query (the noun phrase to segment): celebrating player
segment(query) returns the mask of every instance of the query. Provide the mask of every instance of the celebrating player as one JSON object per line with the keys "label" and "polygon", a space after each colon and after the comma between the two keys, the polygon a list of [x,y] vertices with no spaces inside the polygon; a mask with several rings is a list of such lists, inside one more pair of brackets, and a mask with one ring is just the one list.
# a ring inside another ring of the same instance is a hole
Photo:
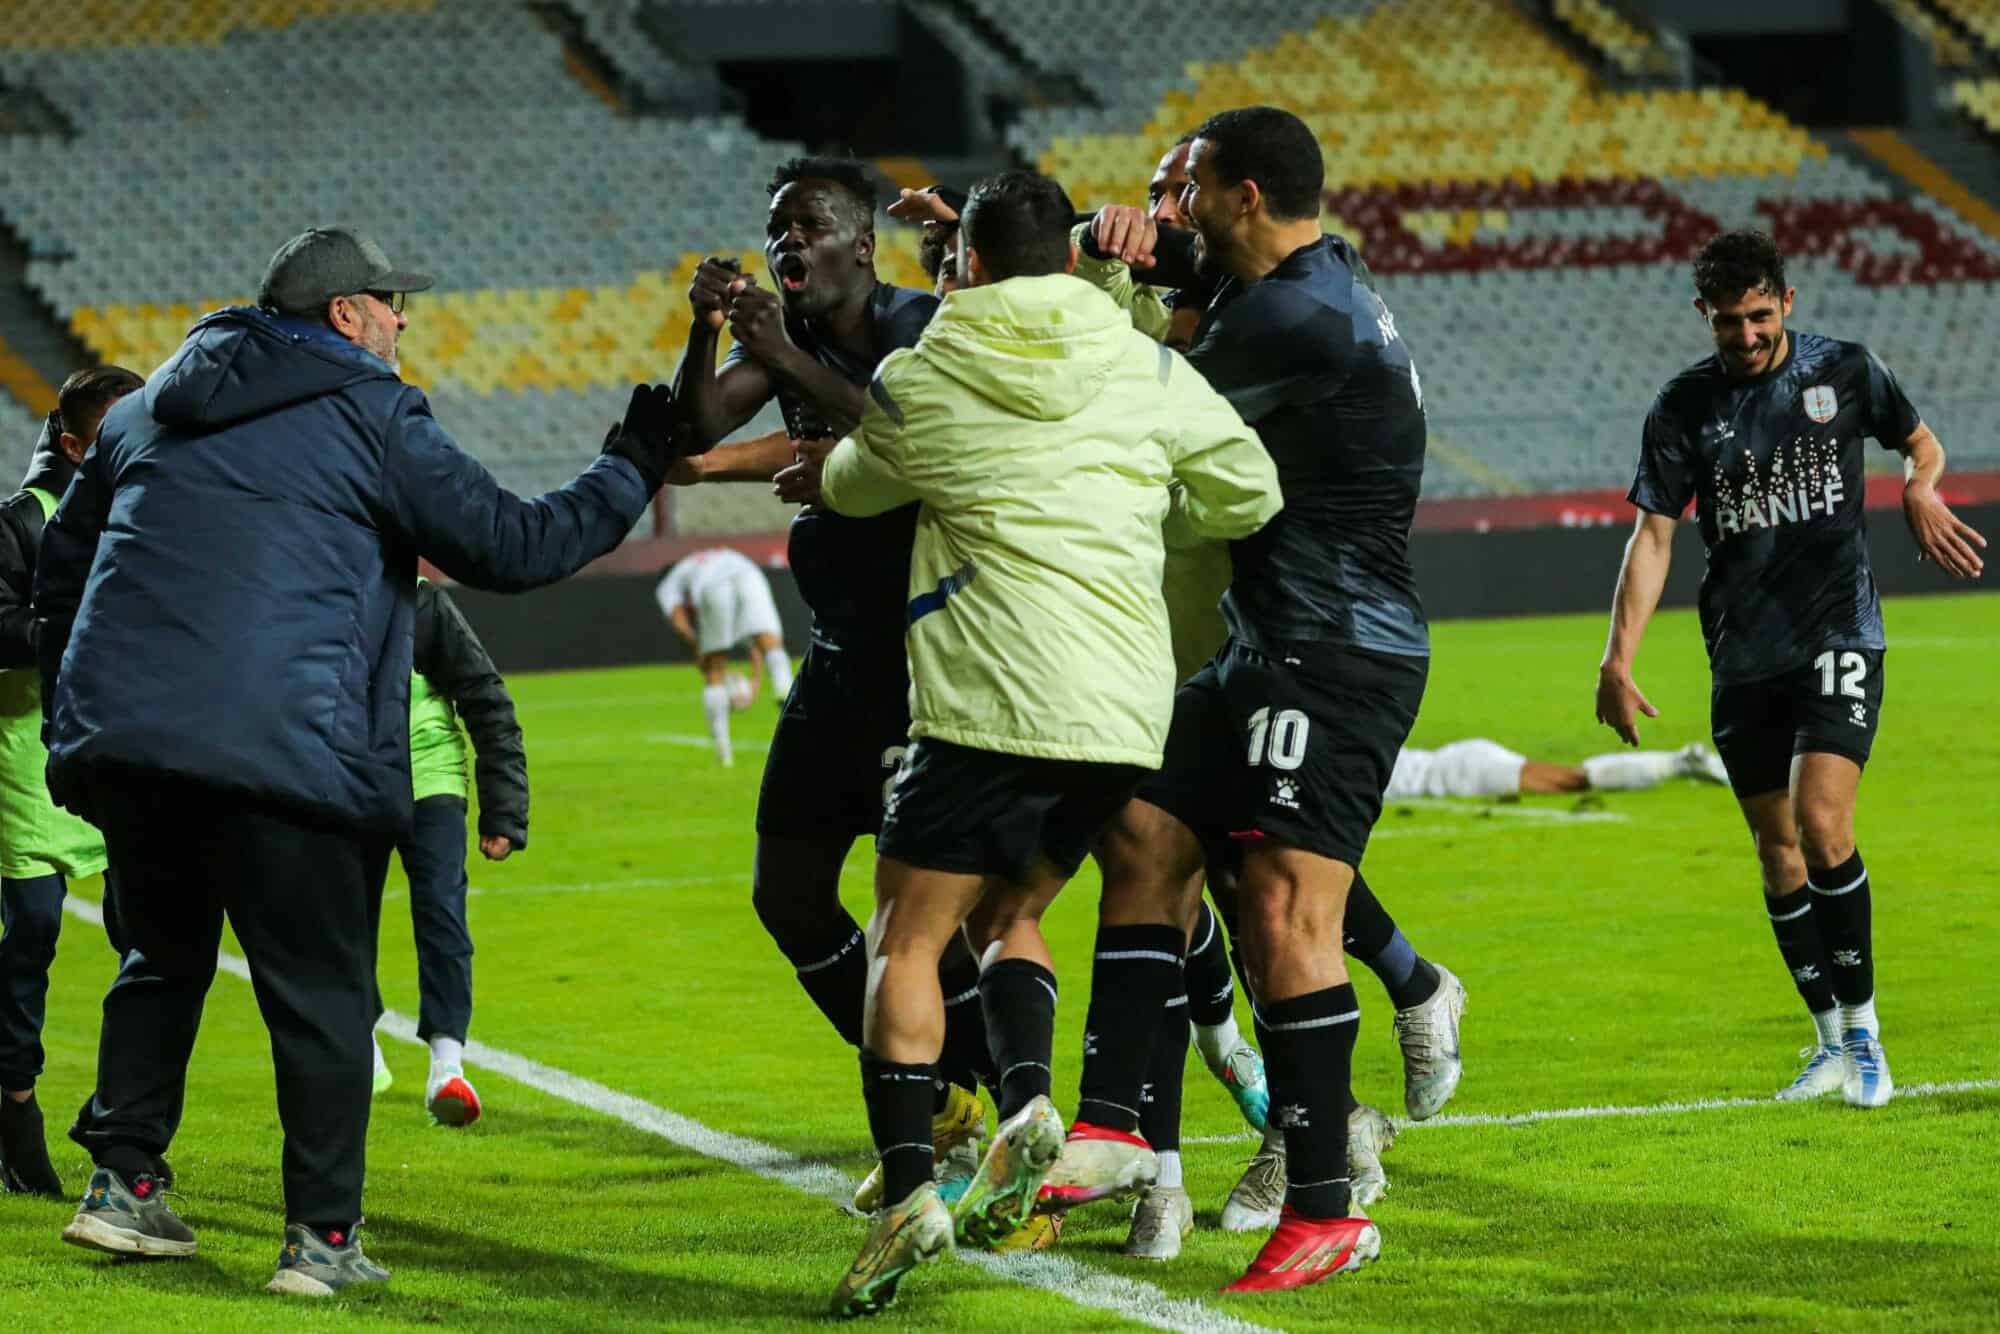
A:
{"label": "celebrating player", "polygon": [[[1240,913],[1274,1122],[1284,1132],[1290,1180],[1277,1229],[1234,1291],[1297,1287],[1360,1266],[1380,1249],[1375,1226],[1351,1213],[1346,1141],[1350,1062],[1359,1011],[1340,948],[1350,889],[1399,749],[1414,720],[1428,669],[1428,634],[1406,553],[1421,478],[1426,431],[1417,374],[1389,311],[1365,280],[1349,245],[1318,227],[1323,166],[1312,130],[1290,113],[1264,106],[1225,112],[1202,124],[1190,145],[1184,209],[1218,278],[1189,358],[1253,425],[1278,466],[1287,507],[1269,527],[1232,547],[1234,572],[1223,606],[1231,637],[1219,656],[1180,691],[1163,767],[1105,837],[1140,874],[1106,880],[1079,1118],[1048,1188],[1051,1202],[1097,1199],[1145,1178],[1150,1151],[1135,1134],[1133,1033],[1151,1022],[1172,981],[1135,966],[1129,955],[1177,951],[1189,876],[1225,849],[1240,859]],[[1455,1083],[1462,988],[1446,969],[1425,965],[1431,992],[1423,1042]],[[1141,214],[1097,241],[1102,250],[1186,288],[1200,276],[1155,251],[1160,231]]]}
{"label": "celebrating player", "polygon": [[1629,744],[1638,745],[1637,715],[1659,716],[1632,678],[1633,661],[1668,574],[1674,526],[1692,499],[1707,553],[1699,612],[1712,673],[1711,718],[1714,740],[1754,838],[1771,928],[1817,1031],[1802,1072],[1776,1097],[1804,1101],[1840,1089],[1851,1106],[1882,1107],[1894,1093],[1876,1012],[1869,875],[1855,846],[1852,813],[1883,702],[1884,630],[1865,537],[1862,438],[1869,437],[1905,456],[1903,511],[1921,554],[1959,579],[1980,576],[1984,541],[1936,495],[1945,453],[1887,367],[1862,345],[1785,327],[1795,298],[1776,244],[1760,231],[1734,231],[1713,238],[1694,260],[1695,306],[1709,325],[1717,350],[1667,382],[1645,420],[1631,501],[1641,510],[1619,572],[1610,631],[1596,690],[1596,716]]}
{"label": "celebrating player", "polygon": [[790,663],[782,642],[782,629],[767,578],[752,560],[732,548],[720,547],[694,552],[679,562],[659,581],[654,594],[663,614],[697,655],[697,666],[704,679],[702,704],[719,761],[726,767],[734,763],[728,722],[733,705],[725,678],[728,655],[737,646],[748,641],[753,651],[753,670],[768,668],[773,692],[782,704],[793,683]]}
{"label": "celebrating player", "polygon": [[[903,757],[909,729],[908,672],[903,642],[904,605],[918,507],[911,503],[868,518],[852,518],[813,504],[799,511],[789,531],[789,564],[814,618],[812,639],[772,738],[757,805],[753,903],[761,921],[792,965],[808,995],[848,1043],[860,1047],[867,975],[863,933],[838,900],[839,872],[854,838],[879,832],[886,790]],[[870,377],[888,352],[914,344],[939,303],[932,295],[880,283],[875,272],[874,190],[860,163],[838,158],[802,158],[783,162],[771,179],[765,251],[775,294],[720,259],[703,262],[689,287],[695,319],[675,385],[698,443],[710,445],[741,426],[775,395],[788,431],[714,448],[674,480],[769,480],[793,461],[795,443],[844,434],[859,422]],[[949,1005],[945,1056],[933,1125],[941,1164],[976,1165],[966,1151],[985,1124],[975,1085],[990,1066],[975,963],[962,948],[947,957],[941,979]],[[879,1203],[880,1173],[865,1180],[855,1202],[865,1211]],[[714,367],[718,333],[726,323],[737,341],[719,370]]]}
{"label": "celebrating player", "polygon": [[[1162,526],[1170,508],[1196,533],[1239,539],[1263,525],[1279,508],[1276,470],[1236,412],[1175,354],[1137,333],[1114,303],[1071,275],[1070,203],[1059,185],[1031,172],[1008,171],[975,186],[964,215],[961,252],[969,285],[954,294],[915,349],[884,361],[858,430],[825,458],[822,499],[835,510],[865,515],[923,502],[909,584],[908,638],[915,698],[910,756],[894,787],[878,845],[875,912],[869,927],[870,995],[861,1069],[870,1122],[885,1174],[884,1205],[832,1301],[836,1315],[868,1314],[888,1304],[902,1275],[960,1236],[989,1245],[1023,1224],[1062,1145],[1063,1123],[1049,1096],[1056,982],[1040,916],[1082,861],[1095,835],[1161,758],[1175,685],[1162,586]],[[935,1192],[926,1117],[944,1020],[936,963],[962,927],[982,956],[981,992],[1000,1076],[1000,1124],[974,1183],[949,1214]],[[1178,987],[1184,936],[1172,925],[1173,952],[1156,954]],[[812,499],[812,464],[782,479]]]}

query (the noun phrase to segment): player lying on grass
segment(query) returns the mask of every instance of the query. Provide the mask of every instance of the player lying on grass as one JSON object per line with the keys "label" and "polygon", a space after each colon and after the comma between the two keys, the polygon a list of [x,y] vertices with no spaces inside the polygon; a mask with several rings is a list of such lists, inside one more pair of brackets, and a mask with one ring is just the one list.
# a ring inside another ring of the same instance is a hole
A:
{"label": "player lying on grass", "polygon": [[1705,744],[1694,742],[1675,751],[1614,752],[1591,757],[1574,766],[1530,759],[1486,738],[1474,738],[1427,750],[1405,747],[1398,752],[1386,798],[1470,798],[1651,789],[1678,776],[1721,785],[1729,779],[1718,755]]}
{"label": "player lying on grass", "polygon": [[[859,429],[824,459],[780,478],[790,495],[860,515],[923,502],[909,584],[908,641],[915,691],[911,751],[894,785],[877,851],[876,908],[869,927],[870,994],[862,1061],[863,1089],[886,1184],[867,1239],[832,1297],[836,1315],[880,1310],[904,1273],[961,1238],[989,1244],[1023,1225],[1061,1148],[1065,1126],[1050,1097],[1056,980],[1038,923],[1105,823],[1161,758],[1175,682],[1162,585],[1162,525],[1171,506],[1196,533],[1242,538],[1278,511],[1275,469],[1237,414],[1176,355],[1137,333],[1117,306],[1071,274],[1070,203],[1058,184],[1029,172],[1006,172],[974,187],[963,221],[960,250],[968,285],[953,294],[913,351],[891,355],[876,376]],[[927,1121],[945,1014],[935,969],[947,943],[963,931],[981,956],[980,986],[1000,1080],[1000,1126],[969,1191],[949,1212],[931,1183],[933,1149]],[[1178,986],[1185,928],[1174,924],[1158,956]],[[1143,1066],[1161,1007],[1156,999],[1136,1040]]]}
{"label": "player lying on grass", "polygon": [[1766,911],[1784,961],[1816,1028],[1802,1071],[1777,1097],[1805,1101],[1840,1089],[1854,1107],[1882,1107],[1894,1094],[1876,1009],[1870,878],[1854,842],[1854,807],[1882,706],[1885,636],[1864,530],[1864,437],[1905,456],[1904,515],[1923,558],[1961,580],[1980,576],[1984,538],[1955,517],[1936,492],[1945,453],[1888,368],[1862,345],[1786,327],[1795,300],[1778,246],[1760,231],[1736,231],[1713,237],[1694,261],[1695,306],[1707,322],[1717,350],[1667,382],[1645,419],[1631,500],[1641,511],[1619,572],[1610,632],[1598,679],[1595,716],[1636,747],[1638,715],[1659,716],[1633,679],[1633,661],[1667,578],[1674,528],[1692,500],[1707,556],[1699,613],[1712,674],[1711,715],[1714,741],[1749,826],[1761,870]]}
{"label": "player lying on grass", "polygon": [[[483,1105],[463,1070],[463,1050],[471,1020],[473,944],[467,923],[466,829],[468,777],[475,780],[479,799],[479,849],[488,860],[499,861],[527,845],[529,791],[524,742],[511,694],[474,631],[443,589],[421,578],[417,588],[409,733],[414,804],[413,827],[396,845],[408,881],[420,990],[418,1037],[431,1051],[424,1105],[437,1124],[462,1127],[479,1119]],[[385,1092],[393,1080],[377,1039],[373,1091]],[[468,766],[465,735],[469,730],[476,759]]]}
{"label": "player lying on grass", "polygon": [[766,575],[752,560],[732,548],[718,547],[695,552],[675,564],[656,586],[656,601],[678,635],[694,650],[703,681],[702,704],[718,759],[726,768],[734,763],[729,724],[734,702],[725,678],[730,651],[746,643],[752,648],[753,673],[760,665],[770,672],[773,693],[782,708],[792,684],[791,665],[783,644],[781,625]]}

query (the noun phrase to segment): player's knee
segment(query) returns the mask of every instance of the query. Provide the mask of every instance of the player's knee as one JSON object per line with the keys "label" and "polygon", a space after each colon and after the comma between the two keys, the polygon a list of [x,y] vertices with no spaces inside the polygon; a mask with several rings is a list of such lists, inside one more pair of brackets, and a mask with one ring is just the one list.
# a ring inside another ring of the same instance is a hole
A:
{"label": "player's knee", "polygon": [[1805,867],[1802,850],[1796,831],[1788,830],[1783,832],[1760,830],[1754,836],[1756,851],[1767,891],[1782,892],[1791,890],[1804,880]]}
{"label": "player's knee", "polygon": [[54,959],[63,916],[62,907],[64,895],[61,885],[50,877],[35,881],[17,882],[9,894],[10,903],[5,934],[8,956],[23,963],[45,969]]}
{"label": "player's knee", "polygon": [[1810,803],[1802,806],[1798,814],[1799,838],[1805,864],[1817,867],[1835,866],[1847,860],[1854,851],[1851,812],[1836,803]]}

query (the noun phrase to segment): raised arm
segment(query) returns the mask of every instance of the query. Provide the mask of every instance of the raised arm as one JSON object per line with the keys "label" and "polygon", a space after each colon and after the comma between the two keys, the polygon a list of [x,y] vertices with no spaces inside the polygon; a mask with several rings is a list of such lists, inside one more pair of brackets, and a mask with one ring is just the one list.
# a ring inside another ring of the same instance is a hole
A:
{"label": "raised arm", "polygon": [[780,430],[744,440],[714,446],[706,452],[680,459],[667,474],[667,483],[671,485],[695,485],[708,482],[770,481],[794,461],[795,445],[786,431]]}
{"label": "raised arm", "polygon": [[750,420],[774,392],[774,384],[763,366],[755,360],[734,357],[718,371],[716,361],[720,331],[726,322],[730,285],[742,277],[735,261],[710,256],[699,266],[688,290],[693,320],[684,354],[674,381],[674,395],[697,452],[708,449]]}
{"label": "raised arm", "polygon": [[1626,546],[1617,581],[1608,641],[1600,666],[1596,694],[1596,719],[1612,729],[1628,744],[1638,746],[1637,714],[1652,718],[1659,716],[1633,680],[1632,667],[1641,639],[1662,595],[1669,570],[1676,517],[1642,510]]}
{"label": "raised arm", "polygon": [[1929,559],[1957,579],[1979,578],[1983,571],[1983,559],[1979,553],[1987,546],[1984,537],[1955,515],[1935,491],[1945,469],[1945,450],[1926,424],[1920,423],[1898,448],[1904,457],[1906,479],[1902,503],[1904,516],[1919,549],[1919,560]]}
{"label": "raised arm", "polygon": [[527,501],[502,488],[484,466],[460,450],[434,419],[420,394],[406,390],[385,435],[381,502],[385,527],[406,537],[415,549],[458,582],[495,591],[517,592],[556,582],[616,547],[637,523],[668,464],[667,449],[642,443],[653,432],[664,438],[665,420],[640,420],[646,387],[636,392],[625,427],[613,430],[605,452],[567,485]]}

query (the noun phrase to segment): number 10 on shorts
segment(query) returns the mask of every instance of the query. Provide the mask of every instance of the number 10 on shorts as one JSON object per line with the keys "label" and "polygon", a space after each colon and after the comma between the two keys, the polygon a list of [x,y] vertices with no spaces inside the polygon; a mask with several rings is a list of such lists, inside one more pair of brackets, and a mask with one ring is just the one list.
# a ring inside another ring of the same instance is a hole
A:
{"label": "number 10 on shorts", "polygon": [[1829,650],[1820,654],[1813,662],[1813,666],[1820,674],[1822,696],[1833,696],[1836,692],[1836,679],[1838,675],[1838,693],[1851,698],[1866,698],[1866,691],[1863,684],[1867,670],[1867,661],[1861,653],[1853,651],[1839,652]]}
{"label": "number 10 on shorts", "polygon": [[1247,761],[1253,769],[1268,762],[1272,768],[1287,771],[1298,769],[1304,761],[1310,719],[1301,711],[1292,708],[1275,712],[1267,706],[1254,711],[1250,719]]}

